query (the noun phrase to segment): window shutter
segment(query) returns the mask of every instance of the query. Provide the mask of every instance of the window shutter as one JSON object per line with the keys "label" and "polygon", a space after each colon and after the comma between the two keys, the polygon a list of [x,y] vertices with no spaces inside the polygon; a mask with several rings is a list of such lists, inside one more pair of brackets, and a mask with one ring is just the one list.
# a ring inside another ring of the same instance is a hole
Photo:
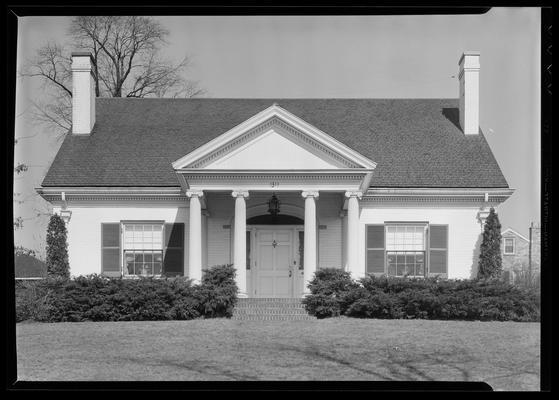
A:
{"label": "window shutter", "polygon": [[367,248],[367,257],[366,261],[367,265],[367,273],[372,274],[385,274],[385,229],[384,225],[368,225],[367,228],[366,242]]}
{"label": "window shutter", "polygon": [[448,225],[429,225],[429,276],[440,276],[446,278],[448,274],[447,270],[448,246]]}
{"label": "window shutter", "polygon": [[101,223],[101,237],[102,251],[101,270],[103,275],[111,277],[121,277],[121,271],[120,262],[121,256],[120,223]]}
{"label": "window shutter", "polygon": [[168,224],[164,224],[164,234],[165,240],[164,245],[163,274],[166,276],[180,276],[184,275],[184,223],[170,223]]}

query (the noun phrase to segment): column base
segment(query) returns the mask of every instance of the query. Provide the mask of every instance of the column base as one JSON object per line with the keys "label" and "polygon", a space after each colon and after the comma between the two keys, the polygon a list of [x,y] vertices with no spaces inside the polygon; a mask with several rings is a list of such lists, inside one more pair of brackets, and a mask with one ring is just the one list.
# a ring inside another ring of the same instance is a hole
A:
{"label": "column base", "polygon": [[239,292],[237,295],[238,298],[248,298],[248,294],[246,293]]}

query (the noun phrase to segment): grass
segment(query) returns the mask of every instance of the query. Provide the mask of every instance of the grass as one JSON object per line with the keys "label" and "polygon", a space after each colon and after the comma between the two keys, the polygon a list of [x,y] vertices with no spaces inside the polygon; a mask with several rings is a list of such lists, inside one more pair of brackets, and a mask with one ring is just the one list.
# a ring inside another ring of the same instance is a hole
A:
{"label": "grass", "polygon": [[22,323],[17,325],[18,380],[24,381],[69,380],[312,380],[423,380],[485,381],[496,390],[539,390],[540,338],[540,323],[440,321],[418,320],[367,320],[344,318],[333,318],[324,320],[283,322],[237,321],[226,319],[146,322]]}

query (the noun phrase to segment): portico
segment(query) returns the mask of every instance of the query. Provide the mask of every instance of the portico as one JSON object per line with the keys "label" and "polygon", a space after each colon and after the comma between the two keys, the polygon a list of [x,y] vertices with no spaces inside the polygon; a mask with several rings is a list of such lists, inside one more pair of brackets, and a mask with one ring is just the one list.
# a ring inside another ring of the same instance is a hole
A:
{"label": "portico", "polygon": [[[203,266],[201,213],[205,211],[211,219],[218,207],[234,204],[231,215],[232,259],[237,272],[237,282],[241,297],[258,295],[262,291],[300,295],[297,290],[265,289],[266,284],[275,285],[274,280],[287,270],[288,277],[295,279],[294,266],[303,263],[301,287],[304,291],[317,268],[319,238],[319,229],[328,230],[328,224],[320,224],[317,215],[317,203],[323,194],[328,194],[321,202],[322,212],[341,233],[342,219],[339,213],[347,209],[347,228],[343,239],[347,244],[347,260],[343,262],[341,246],[338,252],[337,268],[343,264],[357,276],[364,275],[364,271],[359,271],[356,248],[359,232],[359,200],[368,187],[376,164],[318,129],[278,106],[274,105],[173,163],[176,174],[189,200],[189,277],[201,279]],[[296,229],[303,232],[303,243],[299,243],[299,236],[284,227],[268,226],[262,235],[269,238],[274,248],[267,249],[261,236],[256,239],[259,229],[247,230],[247,203],[254,194],[261,200],[250,202],[251,216],[266,215],[265,202],[273,193],[285,201],[281,214],[300,218],[303,224]],[[258,253],[257,242],[263,251],[270,251],[271,264],[258,265],[258,260],[247,257],[247,252]],[[297,246],[305,255],[298,261],[290,248]],[[262,277],[265,268],[279,272],[267,280]],[[283,240],[279,248],[287,254],[277,255],[278,239]],[[289,287],[299,287],[298,283],[290,282]],[[253,237],[252,242],[248,247],[246,241]],[[210,236],[206,245],[211,247]]]}
{"label": "portico", "polygon": [[[236,189],[228,191],[192,190],[187,192],[189,204],[189,276],[196,280],[201,279],[204,259],[203,253],[217,244],[209,241],[218,240],[225,246],[230,244],[231,260],[236,270],[236,279],[240,297],[299,297],[308,293],[307,285],[318,267],[319,246],[328,247],[335,255],[323,263],[328,267],[344,267],[355,276],[363,276],[366,271],[361,271],[356,257],[351,257],[351,251],[358,252],[352,243],[357,243],[359,235],[358,215],[361,191],[279,190],[252,190]],[[215,234],[207,236],[204,243],[202,216],[205,212],[208,221],[230,221],[231,225],[220,225],[217,229],[225,227],[230,233],[230,243],[227,238],[216,238]],[[280,215],[275,218],[267,213],[267,200],[273,193],[280,199]],[[347,229],[342,229],[344,216],[340,211],[347,213]],[[346,244],[348,249],[345,261],[342,249]],[[319,217],[317,210],[320,201],[321,212]],[[230,216],[223,218],[223,213]],[[322,233],[322,244],[319,233]]]}

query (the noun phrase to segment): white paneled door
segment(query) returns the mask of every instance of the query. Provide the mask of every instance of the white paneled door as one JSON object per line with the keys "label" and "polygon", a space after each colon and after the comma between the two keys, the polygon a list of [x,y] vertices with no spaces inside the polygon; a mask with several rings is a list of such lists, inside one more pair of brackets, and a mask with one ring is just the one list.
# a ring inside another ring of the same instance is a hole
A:
{"label": "white paneled door", "polygon": [[295,247],[295,235],[296,231],[292,229],[258,229],[256,236],[256,248],[257,256],[255,268],[255,283],[253,296],[258,297],[273,297],[277,298],[294,297],[299,297],[298,288],[298,263],[294,253]]}

